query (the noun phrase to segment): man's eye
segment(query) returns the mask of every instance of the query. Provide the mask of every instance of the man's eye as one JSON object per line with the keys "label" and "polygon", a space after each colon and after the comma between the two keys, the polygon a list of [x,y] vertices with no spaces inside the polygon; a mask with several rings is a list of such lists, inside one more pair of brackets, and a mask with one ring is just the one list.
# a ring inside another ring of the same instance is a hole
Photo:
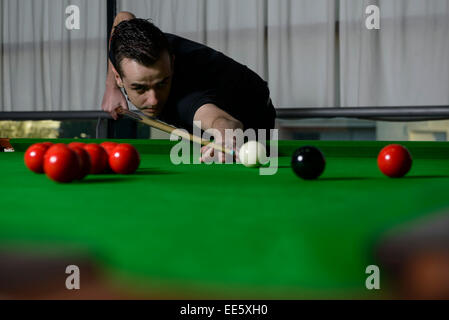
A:
{"label": "man's eye", "polygon": [[165,82],[158,83],[157,86],[158,88],[162,88],[166,86],[167,85],[167,81],[163,81]]}

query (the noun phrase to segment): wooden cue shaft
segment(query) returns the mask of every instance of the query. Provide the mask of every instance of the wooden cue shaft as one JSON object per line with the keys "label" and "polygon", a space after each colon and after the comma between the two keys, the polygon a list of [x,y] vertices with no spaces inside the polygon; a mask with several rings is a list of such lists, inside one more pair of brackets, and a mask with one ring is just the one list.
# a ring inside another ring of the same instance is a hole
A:
{"label": "wooden cue shaft", "polygon": [[193,142],[197,143],[201,145],[209,146],[216,150],[229,154],[233,155],[234,151],[212,142],[205,140],[203,140],[199,137],[178,129],[174,127],[162,122],[145,116],[141,114],[136,114],[131,111],[122,109],[123,108],[119,108],[115,111],[120,114],[127,115],[131,114],[130,117],[143,123],[150,126],[170,134],[174,133],[176,135]]}

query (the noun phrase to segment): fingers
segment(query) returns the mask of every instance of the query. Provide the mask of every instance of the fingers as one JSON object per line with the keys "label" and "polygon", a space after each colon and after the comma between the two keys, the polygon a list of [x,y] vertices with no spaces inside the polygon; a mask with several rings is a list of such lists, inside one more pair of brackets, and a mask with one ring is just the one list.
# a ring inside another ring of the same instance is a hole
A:
{"label": "fingers", "polygon": [[232,141],[227,141],[226,144],[226,148],[233,151],[233,160],[237,160],[238,158],[238,151],[236,145],[236,137],[233,137]]}
{"label": "fingers", "polygon": [[236,162],[240,162],[239,154],[239,150],[235,149],[234,150],[234,159]]}
{"label": "fingers", "polygon": [[118,113],[118,111],[117,109],[121,108],[125,110],[129,110],[128,106],[125,104],[126,105],[122,105],[124,104],[120,105],[110,110],[109,112],[113,119],[116,120],[120,117]]}
{"label": "fingers", "polygon": [[115,121],[116,120],[118,119],[118,115],[116,111],[116,109],[119,107],[115,107],[115,108],[110,105],[109,105],[106,103],[105,102],[102,106],[103,111],[109,113]]}
{"label": "fingers", "polygon": [[[215,141],[215,144],[220,145],[224,148],[228,149],[233,151],[231,159],[227,153],[216,150],[209,146],[202,146],[201,151],[202,156],[200,158],[200,162],[207,162],[209,163],[215,160],[219,163],[225,163],[226,160],[231,161],[238,161],[239,157],[237,148],[236,147],[236,141],[235,136],[233,139],[225,143],[217,141]],[[214,158],[215,155],[215,159]]]}
{"label": "fingers", "polygon": [[203,146],[201,149],[201,153],[200,162],[203,163],[210,163],[213,161],[214,153],[215,150],[212,148],[207,146]]}
{"label": "fingers", "polygon": [[110,111],[110,114],[114,120],[117,120],[118,119],[118,115],[116,111],[115,112],[115,108],[114,110]]}
{"label": "fingers", "polygon": [[225,163],[227,154],[223,152],[218,151],[211,147],[205,146],[201,147],[201,152],[202,156],[200,158],[200,162],[203,163],[211,163],[215,160],[219,163]]}
{"label": "fingers", "polygon": [[117,110],[119,108],[123,106],[118,106],[120,107],[117,107],[111,110],[110,113],[114,120],[117,120],[119,117]]}
{"label": "fingers", "polygon": [[102,107],[103,111],[108,112],[115,121],[119,118],[119,114],[118,114],[116,109],[120,107],[126,110],[128,110],[128,104],[126,99],[124,95],[118,88],[111,90],[107,90],[103,98]]}

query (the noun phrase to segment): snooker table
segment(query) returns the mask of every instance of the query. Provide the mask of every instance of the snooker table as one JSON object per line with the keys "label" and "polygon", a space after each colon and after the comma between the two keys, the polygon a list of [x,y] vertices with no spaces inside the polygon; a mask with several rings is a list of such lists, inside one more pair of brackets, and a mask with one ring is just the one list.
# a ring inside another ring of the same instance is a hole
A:
{"label": "snooker table", "polygon": [[[45,176],[32,173],[24,166],[24,152],[31,144],[45,141],[33,139],[10,139],[15,152],[0,153],[1,182],[0,237],[0,297],[124,298],[263,299],[367,298],[371,299],[404,297],[408,294],[401,290],[399,267],[409,262],[403,252],[412,250],[411,246],[394,246],[394,236],[404,233],[407,240],[408,225],[419,226],[448,215],[449,202],[449,142],[402,142],[409,148],[414,160],[412,168],[406,178],[394,179],[383,176],[377,167],[376,158],[381,148],[392,142],[370,141],[279,141],[278,152],[279,169],[275,175],[261,176],[257,169],[247,168],[240,164],[171,164],[169,154],[176,142],[165,140],[114,140],[133,144],[141,153],[141,165],[135,175],[89,175],[84,181],[58,185]],[[307,181],[297,178],[290,167],[290,156],[298,146],[313,145],[322,149],[327,161],[325,172],[318,180]],[[64,289],[65,267],[70,264],[79,265],[81,273],[81,291],[69,291]],[[366,267],[370,265],[380,265],[380,290],[366,290]],[[431,246],[448,249],[441,237]],[[56,143],[68,143],[74,140],[44,140]],[[81,140],[98,143],[106,140]],[[416,243],[426,243],[425,236]]]}

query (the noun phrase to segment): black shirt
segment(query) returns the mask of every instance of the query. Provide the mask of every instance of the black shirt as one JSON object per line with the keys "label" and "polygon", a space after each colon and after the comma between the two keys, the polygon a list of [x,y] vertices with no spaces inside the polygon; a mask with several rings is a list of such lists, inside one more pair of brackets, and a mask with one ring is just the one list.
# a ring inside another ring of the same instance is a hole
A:
{"label": "black shirt", "polygon": [[175,56],[174,72],[171,91],[167,102],[159,118],[163,121],[192,131],[194,114],[203,104],[214,104],[218,107],[243,123],[245,129],[251,128],[256,129],[269,129],[274,128],[275,110],[271,102],[269,90],[266,82],[250,69],[221,53],[206,46],[172,34],[165,34],[172,48],[172,52]]}

